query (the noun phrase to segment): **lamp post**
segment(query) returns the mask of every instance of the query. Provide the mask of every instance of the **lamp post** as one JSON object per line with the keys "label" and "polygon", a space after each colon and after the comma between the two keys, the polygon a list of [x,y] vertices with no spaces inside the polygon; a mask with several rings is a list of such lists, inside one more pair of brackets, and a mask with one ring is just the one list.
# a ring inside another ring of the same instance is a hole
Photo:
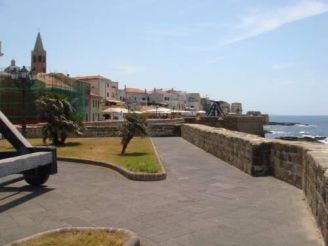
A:
{"label": "lamp post", "polygon": [[35,71],[28,71],[24,65],[22,69],[14,69],[11,74],[11,79],[15,81],[16,86],[22,89],[22,110],[23,112],[21,125],[22,123],[22,133],[25,138],[26,136],[26,91],[34,84],[36,79],[36,75]]}
{"label": "lamp post", "polygon": [[159,106],[157,104],[155,108],[156,108],[156,118],[158,118],[158,110]]}

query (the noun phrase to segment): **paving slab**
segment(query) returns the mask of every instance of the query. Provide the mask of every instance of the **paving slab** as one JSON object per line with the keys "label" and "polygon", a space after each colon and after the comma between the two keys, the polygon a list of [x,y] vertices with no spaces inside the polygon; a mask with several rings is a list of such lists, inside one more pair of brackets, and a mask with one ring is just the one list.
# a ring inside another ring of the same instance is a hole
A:
{"label": "paving slab", "polygon": [[168,174],[166,181],[144,182],[129,180],[110,169],[82,164],[63,162],[59,162],[59,173],[51,177],[44,188],[32,189],[16,175],[0,178],[0,245],[39,232],[60,227],[79,226],[98,226],[121,227],[134,231],[141,237],[143,245],[221,245],[226,246],[239,245],[248,246],[259,245],[276,246],[280,245],[291,246],[320,246],[324,245],[319,231],[305,201],[302,191],[290,185],[271,177],[254,178],[246,174],[180,138],[154,138],[153,140]]}

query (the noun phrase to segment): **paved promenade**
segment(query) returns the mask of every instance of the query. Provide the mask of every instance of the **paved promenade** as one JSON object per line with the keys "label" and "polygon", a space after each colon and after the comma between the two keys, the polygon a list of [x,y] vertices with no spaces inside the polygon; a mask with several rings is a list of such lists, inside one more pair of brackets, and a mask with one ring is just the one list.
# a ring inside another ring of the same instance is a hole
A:
{"label": "paved promenade", "polygon": [[301,190],[271,177],[253,178],[229,165],[180,138],[155,138],[154,142],[162,159],[168,175],[167,180],[156,182],[142,182],[132,181],[109,169],[81,164],[60,162],[58,174],[51,177],[44,188],[33,190],[15,176],[0,179],[0,245],[42,231],[60,227],[75,226],[97,226],[122,227],[134,231],[141,237],[143,245],[178,245],[269,246],[311,246],[324,245],[311,214],[308,210]]}

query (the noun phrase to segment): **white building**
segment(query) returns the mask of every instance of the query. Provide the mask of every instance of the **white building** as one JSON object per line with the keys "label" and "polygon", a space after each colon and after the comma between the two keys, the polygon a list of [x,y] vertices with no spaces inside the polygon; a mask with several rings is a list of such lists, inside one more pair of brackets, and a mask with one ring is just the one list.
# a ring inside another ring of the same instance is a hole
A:
{"label": "white building", "polygon": [[235,103],[231,103],[231,113],[238,114],[242,114],[242,104],[238,102],[233,102]]}
{"label": "white building", "polygon": [[185,110],[186,108],[186,97],[187,93],[186,92],[176,91],[172,89],[170,90],[156,89],[156,88],[148,93],[149,97],[149,103],[151,104],[155,104],[165,106],[171,109],[178,110]]}
{"label": "white building", "polygon": [[147,106],[148,104],[148,94],[147,90],[144,90],[136,88],[129,88],[125,87],[123,90],[119,90],[119,100],[124,101],[129,108],[134,109],[139,106]]}
{"label": "white building", "polygon": [[187,111],[188,110],[194,111],[198,111],[202,110],[201,103],[201,97],[199,93],[187,93],[186,96],[186,103],[185,103]]}
{"label": "white building", "polygon": [[100,96],[104,99],[107,100],[116,100],[119,98],[118,83],[99,75],[95,76],[87,76],[75,77],[75,79],[83,81],[89,83],[91,87],[91,92]]}
{"label": "white building", "polygon": [[123,90],[119,90],[119,100],[126,102],[130,108],[134,108],[138,106],[147,106],[156,105],[169,108],[173,110],[186,110],[197,111],[201,110],[201,98],[199,93],[189,93],[181,91],[177,91],[173,89],[168,90],[158,89],[155,88],[151,91],[144,90],[135,88],[129,88],[125,87]]}

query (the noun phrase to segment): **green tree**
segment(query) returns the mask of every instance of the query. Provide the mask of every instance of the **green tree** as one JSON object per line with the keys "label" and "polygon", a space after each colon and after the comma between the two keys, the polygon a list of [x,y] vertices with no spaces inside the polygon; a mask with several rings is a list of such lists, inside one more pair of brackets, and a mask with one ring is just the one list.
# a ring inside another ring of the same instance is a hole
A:
{"label": "green tree", "polygon": [[144,116],[139,114],[130,114],[126,116],[126,120],[123,124],[122,129],[122,140],[121,138],[122,149],[121,154],[124,155],[127,147],[133,137],[137,135],[142,137],[147,135],[146,131],[145,120]]}
{"label": "green tree", "polygon": [[83,125],[81,117],[76,113],[74,109],[71,105],[69,101],[63,96],[58,94],[48,94],[47,96],[43,96],[35,101],[37,110],[39,113],[41,119],[47,122],[42,131],[43,135],[43,141],[46,142],[49,138],[54,145],[63,145],[69,134],[70,133],[82,134]]}

